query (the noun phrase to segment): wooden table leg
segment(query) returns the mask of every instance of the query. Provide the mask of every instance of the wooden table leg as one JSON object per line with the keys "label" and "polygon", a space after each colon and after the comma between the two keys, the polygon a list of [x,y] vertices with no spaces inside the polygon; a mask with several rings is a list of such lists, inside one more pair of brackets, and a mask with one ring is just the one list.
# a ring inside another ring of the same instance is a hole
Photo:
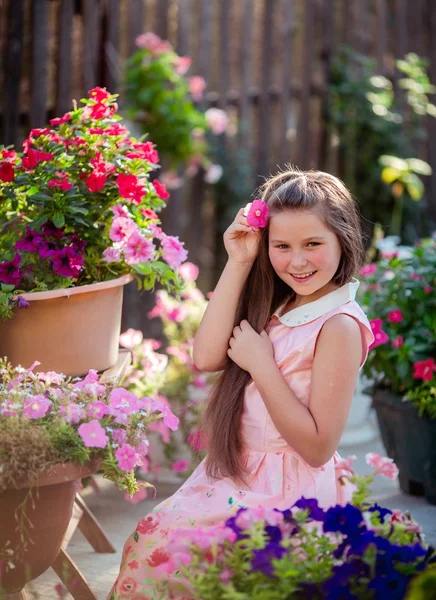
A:
{"label": "wooden table leg", "polygon": [[15,592],[11,593],[5,592],[1,597],[2,599],[7,600],[27,600],[27,597],[24,590],[20,591],[22,592]]}
{"label": "wooden table leg", "polygon": [[86,505],[83,499],[80,495],[76,495],[75,503],[82,512],[82,514],[78,523],[78,528],[88,541],[93,548],[98,553],[115,553],[116,550],[107,537],[103,529],[98,521]]}
{"label": "wooden table leg", "polygon": [[61,549],[55,560],[51,566],[75,600],[98,600],[96,596],[88,584],[85,578],[66,550]]}

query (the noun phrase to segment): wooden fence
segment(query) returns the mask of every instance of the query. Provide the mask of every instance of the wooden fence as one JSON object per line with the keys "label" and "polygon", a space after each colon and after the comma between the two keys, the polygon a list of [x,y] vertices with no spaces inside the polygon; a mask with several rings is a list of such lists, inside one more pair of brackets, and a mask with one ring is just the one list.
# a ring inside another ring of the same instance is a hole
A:
{"label": "wooden fence", "polygon": [[[0,43],[2,50],[0,81],[1,144],[19,144],[30,127],[42,127],[48,119],[70,109],[72,98],[80,99],[94,85],[106,86],[111,92],[121,91],[123,61],[135,50],[135,37],[145,31],[152,31],[171,41],[178,53],[194,58],[190,73],[203,76],[208,82],[205,106],[217,106],[227,110],[231,118],[230,132],[221,148],[226,160],[233,161],[242,149],[241,159],[248,162],[253,189],[265,175],[277,171],[279,165],[291,162],[304,169],[326,165],[327,140],[328,87],[332,61],[343,43],[376,59],[380,73],[392,74],[395,59],[411,51],[430,58],[430,77],[436,83],[436,3],[432,0],[0,0]],[[165,218],[168,230],[185,239],[192,260],[203,267],[202,287],[209,288],[215,283],[217,247],[213,225],[214,219],[224,218],[215,205],[210,188],[198,177],[172,196]],[[433,167],[434,174],[428,186],[429,215],[436,223],[436,119],[428,123],[429,137],[424,156]],[[143,327],[143,311],[132,295],[126,324]]]}

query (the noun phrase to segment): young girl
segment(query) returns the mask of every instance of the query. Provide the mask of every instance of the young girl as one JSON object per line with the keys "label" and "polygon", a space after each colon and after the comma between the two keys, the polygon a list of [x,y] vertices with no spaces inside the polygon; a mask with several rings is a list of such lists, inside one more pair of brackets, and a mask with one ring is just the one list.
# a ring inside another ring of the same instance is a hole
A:
{"label": "young girl", "polygon": [[322,508],[349,501],[352,491],[349,486],[339,484],[335,466],[339,459],[336,449],[346,422],[358,372],[366,358],[373,336],[367,319],[354,299],[359,283],[353,277],[365,259],[358,213],[350,193],[338,179],[326,173],[290,170],[271,178],[263,188],[263,198],[269,210],[268,226],[264,229],[250,228],[242,208],[224,235],[228,261],[210,301],[194,341],[194,362],[201,371],[223,371],[208,403],[204,426],[208,443],[208,456],[174,495],[160,504],[141,521],[125,545],[120,574],[109,597],[113,600],[128,598],[139,600],[184,597],[170,592],[174,587],[174,577],[156,568],[169,560],[164,547],[171,531],[177,528],[205,526],[226,520],[240,507],[262,506],[281,509],[290,508],[300,497],[317,498]]}

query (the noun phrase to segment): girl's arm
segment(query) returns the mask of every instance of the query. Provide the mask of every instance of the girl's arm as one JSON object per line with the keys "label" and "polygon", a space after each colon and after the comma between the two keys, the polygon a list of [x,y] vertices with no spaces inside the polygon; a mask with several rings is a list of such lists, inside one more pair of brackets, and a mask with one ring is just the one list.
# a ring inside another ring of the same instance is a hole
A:
{"label": "girl's arm", "polygon": [[234,325],[238,303],[244,285],[257,255],[260,239],[260,232],[248,225],[244,210],[240,208],[233,222],[224,234],[224,244],[229,257],[227,264],[213,293],[194,340],[193,357],[196,367],[201,371],[216,371],[223,368],[227,354],[228,344]]}
{"label": "girl's arm", "polygon": [[196,367],[201,371],[216,371],[222,369],[227,355],[228,344],[232,333],[239,298],[245,282],[251,269],[251,264],[239,264],[229,260],[212,295],[194,340],[193,357]]}
{"label": "girl's arm", "polygon": [[332,317],[325,323],[318,337],[312,371],[310,400],[308,408],[298,399],[289,386],[271,355],[264,353],[264,360],[255,362],[250,372],[274,424],[285,440],[311,467],[321,467],[330,459],[336,450],[345,427],[356,383],[359,368],[362,358],[362,346],[360,328],[357,322],[349,315],[339,314]]}

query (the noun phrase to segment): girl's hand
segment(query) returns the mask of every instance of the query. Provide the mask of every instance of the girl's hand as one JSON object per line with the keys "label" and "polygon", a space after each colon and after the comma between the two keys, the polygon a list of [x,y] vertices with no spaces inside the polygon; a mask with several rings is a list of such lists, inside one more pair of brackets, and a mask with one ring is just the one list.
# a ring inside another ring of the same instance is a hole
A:
{"label": "girl's hand", "polygon": [[227,352],[228,356],[241,368],[251,373],[261,361],[265,361],[266,356],[272,357],[274,356],[272,344],[267,334],[264,330],[259,334],[255,331],[247,321],[243,320],[240,324],[233,329],[233,334],[229,342],[229,348]]}
{"label": "girl's hand", "polygon": [[238,212],[233,223],[228,228],[224,234],[224,244],[230,260],[240,264],[249,264],[253,263],[257,255],[260,241],[261,233],[259,229],[250,227],[247,222],[247,219],[244,215],[244,208],[241,208]]}

